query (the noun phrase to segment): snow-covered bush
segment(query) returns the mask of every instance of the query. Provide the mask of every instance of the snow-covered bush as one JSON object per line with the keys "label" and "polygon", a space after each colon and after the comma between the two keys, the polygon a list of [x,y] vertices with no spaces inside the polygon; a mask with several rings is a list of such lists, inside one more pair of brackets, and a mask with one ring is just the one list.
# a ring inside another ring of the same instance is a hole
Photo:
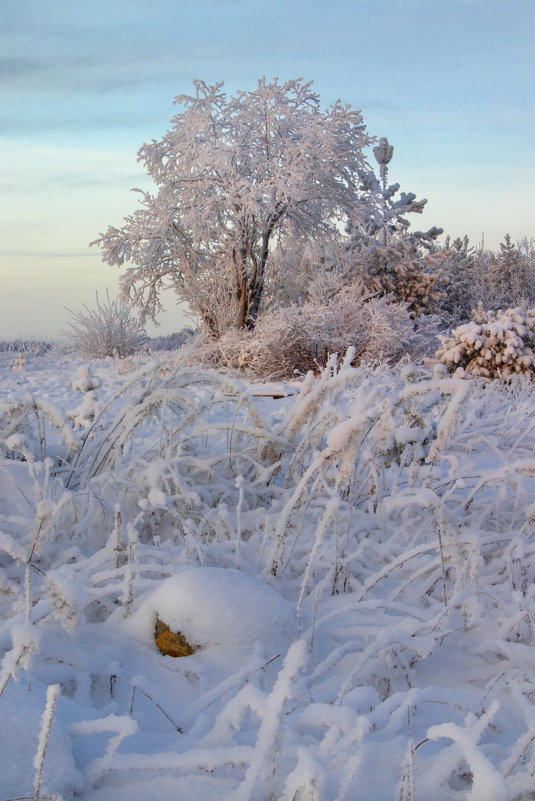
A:
{"label": "snow-covered bush", "polygon": [[472,375],[488,379],[500,378],[507,379],[514,375],[526,374],[533,378],[535,371],[535,308],[524,312],[521,308],[493,311],[484,311],[480,303],[478,309],[473,312],[473,321],[459,326],[451,332],[450,336],[437,335],[442,344],[436,355],[451,373],[461,369]]}
{"label": "snow-covered bush", "polygon": [[233,329],[217,341],[206,340],[194,356],[217,367],[243,371],[252,376],[263,378],[288,378],[310,371],[317,372],[326,365],[331,354],[338,354],[341,359],[350,347],[353,351],[352,360],[353,366],[365,362],[398,362],[406,353],[416,358],[426,353],[435,333],[433,320],[421,320],[421,327],[417,330],[405,304],[392,302],[387,298],[375,298],[365,302],[347,288],[341,288],[331,297],[314,297],[305,303],[276,308],[262,315],[253,331],[245,332]]}
{"label": "snow-covered bush", "polygon": [[100,302],[97,292],[96,301],[96,309],[91,309],[84,305],[82,310],[71,312],[72,320],[68,328],[64,333],[75,350],[82,356],[92,358],[103,358],[111,356],[125,357],[133,353],[141,347],[145,341],[145,334],[139,327],[137,320],[132,316],[131,308],[121,300],[110,300],[108,292],[106,301]]}

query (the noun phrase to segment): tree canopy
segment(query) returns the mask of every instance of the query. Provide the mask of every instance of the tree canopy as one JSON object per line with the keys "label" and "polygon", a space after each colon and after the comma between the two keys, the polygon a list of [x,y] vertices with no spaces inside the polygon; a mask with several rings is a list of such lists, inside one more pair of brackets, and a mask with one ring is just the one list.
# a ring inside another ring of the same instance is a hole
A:
{"label": "tree canopy", "polygon": [[291,251],[297,240],[335,239],[350,212],[358,205],[358,174],[367,168],[362,150],[370,143],[360,112],[338,102],[322,112],[317,94],[301,78],[281,84],[261,79],[255,91],[241,91],[229,99],[222,90],[222,82],[210,87],[200,80],[195,81],[195,95],[175,98],[181,108],[164,138],[141,146],[138,156],[157,186],[157,193],[141,192],[141,207],[125,220],[121,228],[110,227],[96,242],[102,247],[104,261],[115,265],[132,264],[122,278],[122,291],[140,311],[142,319],[154,318],[161,309],[160,291],[171,285],[180,300],[185,301],[214,336],[234,326],[244,328],[253,326],[266,293],[276,285],[283,253]]}
{"label": "tree canopy", "polygon": [[176,97],[180,109],[163,139],[143,145],[137,154],[157,187],[154,193],[139,190],[140,206],[119,228],[111,227],[96,240],[108,264],[129,266],[121,278],[122,295],[140,310],[141,323],[155,318],[162,308],[161,291],[169,286],[214,337],[232,328],[253,328],[263,305],[281,297],[297,281],[311,251],[316,254],[315,264],[321,263],[318,253],[334,252],[351,229],[375,235],[408,211],[421,211],[424,202],[415,202],[414,195],[404,195],[395,203],[390,199],[400,186],[386,187],[386,167],[392,152],[387,140],[380,140],[375,156],[381,167],[382,187],[363,153],[375,140],[367,134],[360,112],[338,101],[323,111],[311,84],[297,78],[282,84],[262,78],[254,91],[240,91],[228,98],[220,83],[210,86],[200,80],[194,81],[195,93]]}

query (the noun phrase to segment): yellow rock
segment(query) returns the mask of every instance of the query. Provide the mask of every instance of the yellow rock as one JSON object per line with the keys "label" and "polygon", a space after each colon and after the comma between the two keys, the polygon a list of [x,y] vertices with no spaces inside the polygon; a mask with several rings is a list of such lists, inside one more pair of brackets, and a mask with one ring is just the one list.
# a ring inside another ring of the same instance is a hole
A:
{"label": "yellow rock", "polygon": [[196,651],[187,641],[183,635],[179,632],[172,632],[167,624],[160,620],[157,620],[155,630],[155,638],[156,644],[161,653],[173,657],[184,657],[192,654]]}

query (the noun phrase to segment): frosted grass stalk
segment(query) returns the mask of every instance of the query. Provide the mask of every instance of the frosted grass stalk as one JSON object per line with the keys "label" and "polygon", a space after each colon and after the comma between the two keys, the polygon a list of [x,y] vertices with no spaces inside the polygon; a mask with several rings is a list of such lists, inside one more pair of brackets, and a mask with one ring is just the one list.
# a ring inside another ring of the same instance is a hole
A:
{"label": "frosted grass stalk", "polygon": [[46,754],[49,742],[55,709],[60,690],[59,684],[48,685],[46,699],[46,706],[43,714],[39,739],[38,748],[34,758],[34,766],[36,773],[34,787],[34,801],[39,801],[42,778]]}
{"label": "frosted grass stalk", "polygon": [[2,669],[0,672],[0,697],[2,696],[12,676],[15,676],[17,668],[25,655],[27,650],[26,646],[22,645],[15,649],[6,653],[2,661]]}
{"label": "frosted grass stalk", "polygon": [[241,525],[241,512],[243,507],[244,495],[244,483],[243,476],[238,475],[235,482],[238,492],[238,502],[236,512],[236,534],[235,557],[235,568],[240,569],[240,547],[242,530]]}
{"label": "frosted grass stalk", "polygon": [[[466,796],[467,801],[479,801],[484,798],[490,801],[506,801],[508,794],[504,778],[498,770],[489,760],[478,746],[478,741],[481,734],[481,725],[474,727],[475,731],[464,729],[451,722],[431,726],[426,733],[429,740],[436,740],[442,738],[449,738],[457,745],[459,757],[463,757],[469,765],[472,775],[472,789]],[[498,708],[497,702],[493,702],[487,713],[481,717],[482,724],[489,726]]]}
{"label": "frosted grass stalk", "polygon": [[25,615],[26,623],[31,624],[32,597],[31,570],[30,562],[27,562],[25,566]]}
{"label": "frosted grass stalk", "polygon": [[321,521],[318,525],[314,543],[306,568],[304,577],[301,585],[297,608],[299,634],[301,634],[301,620],[302,606],[308,583],[314,562],[319,549],[324,539],[327,527],[338,511],[340,499],[337,494],[333,494],[326,507]]}
{"label": "frosted grass stalk", "polygon": [[414,751],[415,753],[412,730],[410,705],[407,710],[408,719],[409,739],[406,755],[403,766],[403,773],[398,792],[397,801],[415,801],[414,759]]}
{"label": "frosted grass stalk", "polygon": [[306,489],[307,484],[310,478],[322,465],[324,461],[324,454],[320,453],[313,461],[300,480],[292,495],[283,508],[278,518],[275,530],[276,539],[273,556],[271,562],[271,571],[272,575],[276,575],[278,571],[284,564],[286,551],[285,544],[286,529],[291,513]]}
{"label": "frosted grass stalk", "polygon": [[266,704],[266,712],[262,721],[255,746],[254,753],[244,779],[235,796],[235,801],[250,801],[254,788],[262,773],[270,762],[278,731],[281,724],[281,718],[286,700],[290,698],[292,685],[300,669],[304,666],[306,659],[306,643],[301,639],[294,642],[289,648],[281,670]]}
{"label": "frosted grass stalk", "polygon": [[127,528],[128,545],[127,550],[127,560],[125,568],[125,586],[123,604],[123,608],[124,616],[127,617],[131,614],[133,605],[134,597],[133,580],[134,582],[134,571],[133,562],[135,562],[138,568],[138,544],[137,533],[133,523],[128,523]]}

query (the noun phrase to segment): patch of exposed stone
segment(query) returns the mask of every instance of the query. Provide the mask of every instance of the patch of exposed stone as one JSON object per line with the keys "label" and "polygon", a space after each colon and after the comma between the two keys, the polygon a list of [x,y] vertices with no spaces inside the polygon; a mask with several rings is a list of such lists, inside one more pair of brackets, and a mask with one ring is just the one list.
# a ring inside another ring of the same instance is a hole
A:
{"label": "patch of exposed stone", "polygon": [[180,632],[172,632],[167,624],[157,618],[155,629],[155,638],[156,644],[161,653],[175,658],[187,656],[191,655],[195,652],[195,648],[191,646]]}

